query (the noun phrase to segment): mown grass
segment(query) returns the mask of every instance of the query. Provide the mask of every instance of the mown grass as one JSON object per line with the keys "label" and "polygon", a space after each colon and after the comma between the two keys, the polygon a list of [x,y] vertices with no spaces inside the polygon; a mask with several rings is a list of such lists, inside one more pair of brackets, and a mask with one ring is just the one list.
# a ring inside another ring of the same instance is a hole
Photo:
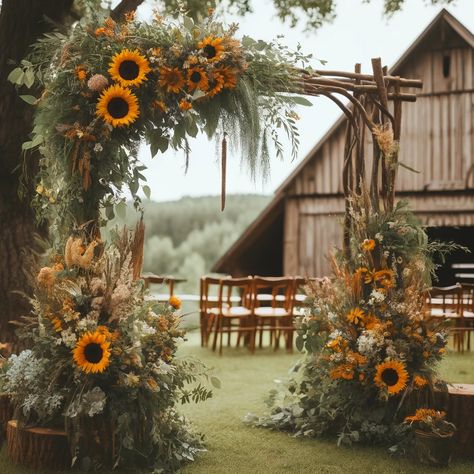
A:
{"label": "mown grass", "polygon": [[[196,356],[214,369],[222,384],[222,388],[215,391],[215,397],[199,405],[186,405],[181,409],[193,423],[196,429],[205,435],[208,451],[202,454],[198,460],[182,469],[185,474],[262,473],[280,474],[287,473],[379,473],[428,473],[434,470],[422,467],[407,459],[391,458],[384,449],[357,446],[352,448],[338,448],[333,440],[294,439],[287,434],[249,427],[241,422],[247,412],[261,413],[265,408],[263,401],[275,378],[285,377],[289,369],[298,358],[298,354],[287,354],[281,350],[276,353],[268,349],[258,350],[252,357],[246,349],[225,348],[222,358],[199,345],[198,334],[192,333],[180,350],[180,356],[190,355]],[[474,353],[464,355],[449,353],[440,367],[440,376],[452,382],[474,383]],[[28,474],[33,471],[14,466],[9,463],[3,450],[0,456],[0,474]],[[470,474],[474,472],[474,461],[455,460],[450,468],[442,472]]]}

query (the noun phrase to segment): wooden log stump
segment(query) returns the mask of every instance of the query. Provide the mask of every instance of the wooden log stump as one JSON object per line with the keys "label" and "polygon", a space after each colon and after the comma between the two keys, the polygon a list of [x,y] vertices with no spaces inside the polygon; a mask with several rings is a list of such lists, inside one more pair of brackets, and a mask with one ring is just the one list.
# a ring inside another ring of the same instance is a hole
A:
{"label": "wooden log stump", "polygon": [[447,418],[456,425],[457,429],[456,438],[456,450],[460,455],[474,458],[474,384],[454,384],[448,387],[449,393],[447,412]]}
{"label": "wooden log stump", "polygon": [[58,429],[36,427],[26,428],[19,428],[16,420],[10,420],[7,425],[7,432],[8,456],[11,461],[16,464],[21,464],[35,470],[45,469],[62,470],[69,468],[71,465],[71,461],[68,440],[65,431]]}
{"label": "wooden log stump", "polygon": [[12,419],[13,415],[13,407],[11,403],[9,395],[1,394],[0,392],[0,446],[6,438],[6,430],[8,421]]}
{"label": "wooden log stump", "polygon": [[436,408],[446,411],[448,420],[456,425],[457,431],[455,435],[455,453],[462,457],[474,458],[474,384],[452,384],[448,386],[448,393],[440,392],[436,393]]}

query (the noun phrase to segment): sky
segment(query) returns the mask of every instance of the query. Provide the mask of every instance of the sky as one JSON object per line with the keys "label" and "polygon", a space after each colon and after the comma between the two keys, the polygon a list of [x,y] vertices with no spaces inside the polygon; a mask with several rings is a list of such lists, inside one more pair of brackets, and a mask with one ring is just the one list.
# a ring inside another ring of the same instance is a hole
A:
{"label": "sky", "polygon": [[[357,62],[362,63],[362,72],[370,72],[370,58],[381,57],[384,65],[391,67],[442,8],[427,5],[425,0],[406,0],[404,10],[388,19],[382,16],[383,0],[372,0],[369,5],[361,0],[337,0],[337,18],[316,32],[305,33],[303,26],[292,28],[281,23],[275,15],[271,0],[253,0],[254,12],[243,18],[234,17],[228,14],[222,18],[225,23],[238,22],[240,26],[238,36],[248,35],[255,39],[272,40],[278,35],[285,35],[279,41],[294,49],[301,42],[303,51],[327,62],[324,68],[335,70],[352,70]],[[151,200],[160,201],[174,200],[185,196],[220,195],[220,169],[214,142],[201,135],[191,141],[191,152],[188,173],[184,171],[185,159],[181,152],[169,151],[151,158],[148,146],[141,146],[140,159],[148,168],[144,174],[152,191]],[[310,98],[313,103],[313,107],[299,107],[298,112],[301,118],[298,122],[301,142],[297,160],[292,161],[287,141],[288,158],[282,160],[272,157],[270,177],[264,182],[260,179],[252,180],[238,153],[232,152],[228,160],[227,171],[227,193],[253,193],[272,194],[330,127],[340,114],[339,109],[325,98]],[[474,30],[474,0],[457,0],[448,10],[473,32]],[[150,18],[155,2],[149,0],[138,9],[138,17],[145,21]],[[315,60],[313,67],[322,68]]]}

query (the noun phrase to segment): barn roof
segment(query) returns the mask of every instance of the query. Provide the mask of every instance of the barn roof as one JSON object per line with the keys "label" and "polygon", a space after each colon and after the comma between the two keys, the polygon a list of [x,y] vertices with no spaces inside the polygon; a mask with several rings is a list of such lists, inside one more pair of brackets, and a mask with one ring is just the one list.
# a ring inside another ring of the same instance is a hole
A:
{"label": "barn roof", "polygon": [[[327,141],[346,120],[346,115],[342,114],[310,151],[307,155],[295,168],[276,190],[273,198],[260,214],[247,228],[219,260],[214,265],[211,271],[224,273],[229,272],[233,262],[242,257],[249,248],[263,232],[265,228],[269,226],[278,219],[279,215],[284,212],[283,201],[286,195],[286,191],[305,167],[314,157]],[[431,41],[439,28],[448,25],[460,41],[474,49],[474,34],[445,9],[442,9],[430,23],[401,56],[389,70],[390,74],[395,75],[417,52],[421,48]]]}

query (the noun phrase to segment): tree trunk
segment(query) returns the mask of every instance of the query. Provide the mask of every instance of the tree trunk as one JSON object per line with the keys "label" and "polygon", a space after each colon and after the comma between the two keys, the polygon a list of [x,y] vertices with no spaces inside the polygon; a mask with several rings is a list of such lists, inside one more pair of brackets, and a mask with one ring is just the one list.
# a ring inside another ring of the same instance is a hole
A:
{"label": "tree trunk", "polygon": [[[28,52],[28,47],[44,33],[54,28],[52,21],[58,23],[63,22],[74,0],[3,0],[0,12],[0,193],[0,341],[15,341],[13,328],[8,322],[30,312],[28,300],[13,291],[19,291],[29,294],[31,289],[23,272],[24,265],[27,261],[26,255],[34,248],[34,234],[44,234],[44,230],[37,228],[30,203],[34,191],[31,179],[27,184],[27,192],[25,198],[21,201],[18,195],[19,180],[22,168],[22,157],[21,144],[28,139],[28,135],[32,128],[33,107],[27,104],[20,99],[14,86],[6,81],[10,72]],[[37,157],[32,155],[27,157],[27,177],[32,178],[37,168]]]}

